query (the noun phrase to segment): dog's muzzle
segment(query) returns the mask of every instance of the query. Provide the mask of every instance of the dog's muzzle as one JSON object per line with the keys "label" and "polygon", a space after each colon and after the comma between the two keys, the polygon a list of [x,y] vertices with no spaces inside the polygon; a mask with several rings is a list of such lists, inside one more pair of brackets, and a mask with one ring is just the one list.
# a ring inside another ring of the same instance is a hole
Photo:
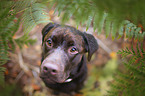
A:
{"label": "dog's muzzle", "polygon": [[69,78],[69,73],[65,72],[65,66],[66,60],[65,62],[66,58],[65,53],[62,49],[61,51],[61,48],[58,48],[54,50],[53,53],[49,54],[43,61],[41,65],[41,71],[40,76],[44,82],[57,83],[71,82],[72,80],[73,79]]}

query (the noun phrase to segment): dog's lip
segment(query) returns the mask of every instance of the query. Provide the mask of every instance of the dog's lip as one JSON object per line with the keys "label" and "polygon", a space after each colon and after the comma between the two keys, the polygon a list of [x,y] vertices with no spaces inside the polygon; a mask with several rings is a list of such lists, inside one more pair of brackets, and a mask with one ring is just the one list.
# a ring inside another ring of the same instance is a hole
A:
{"label": "dog's lip", "polygon": [[48,81],[54,83],[67,83],[72,81],[72,78],[69,77],[60,81],[56,81],[55,79],[52,79],[46,76],[41,76],[39,77],[45,81]]}
{"label": "dog's lip", "polygon": [[55,79],[50,78],[52,77],[44,76],[40,76],[41,79],[46,82],[53,83],[63,83],[65,80],[58,81]]}
{"label": "dog's lip", "polygon": [[46,82],[53,83],[57,83],[57,81],[45,76],[40,76],[41,79]]}

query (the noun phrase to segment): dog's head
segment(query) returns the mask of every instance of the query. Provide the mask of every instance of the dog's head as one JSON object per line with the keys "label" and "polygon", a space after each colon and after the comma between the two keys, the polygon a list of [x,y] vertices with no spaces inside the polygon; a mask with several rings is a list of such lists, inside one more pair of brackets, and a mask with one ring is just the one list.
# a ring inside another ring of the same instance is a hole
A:
{"label": "dog's head", "polygon": [[75,69],[81,61],[83,55],[87,52],[88,52],[88,60],[90,60],[93,53],[98,49],[98,45],[96,40],[92,35],[85,33],[81,32],[78,30],[72,27],[68,26],[62,26],[58,24],[49,23],[49,24],[44,27],[42,31],[43,38],[42,39],[42,60],[40,76],[43,80],[44,82],[49,84],[58,83],[62,83],[71,81],[70,76],[73,70],[75,70]]}

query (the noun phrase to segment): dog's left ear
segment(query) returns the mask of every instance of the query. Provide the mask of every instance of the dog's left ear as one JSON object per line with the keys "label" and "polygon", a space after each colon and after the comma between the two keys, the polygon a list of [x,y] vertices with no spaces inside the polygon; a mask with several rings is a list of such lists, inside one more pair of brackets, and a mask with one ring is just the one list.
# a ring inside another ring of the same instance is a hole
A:
{"label": "dog's left ear", "polygon": [[43,40],[45,36],[52,28],[57,27],[60,25],[55,23],[54,23],[50,23],[48,24],[43,28],[42,32]]}
{"label": "dog's left ear", "polygon": [[95,39],[93,35],[89,34],[88,35],[85,31],[84,34],[84,38],[86,45],[85,43],[86,50],[88,53],[88,61],[90,61],[92,56],[94,52],[96,52],[98,48],[98,44],[96,39]]}

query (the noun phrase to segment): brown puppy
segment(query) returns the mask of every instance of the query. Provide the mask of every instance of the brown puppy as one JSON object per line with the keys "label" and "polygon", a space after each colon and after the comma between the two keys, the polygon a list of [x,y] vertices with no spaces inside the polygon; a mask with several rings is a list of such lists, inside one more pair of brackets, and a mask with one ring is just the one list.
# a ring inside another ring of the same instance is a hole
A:
{"label": "brown puppy", "polygon": [[83,86],[83,84],[87,76],[87,72],[86,59],[84,54],[87,52],[88,52],[88,59],[90,62],[91,57],[96,50],[98,49],[98,45],[96,39],[91,35],[84,32],[84,33],[72,27],[68,26],[62,26],[58,24],[49,23],[49,24],[45,26],[42,32],[43,37],[42,40],[42,60],[40,76],[46,85],[48,87],[60,92],[68,93],[69,94],[72,92],[78,92]]}

